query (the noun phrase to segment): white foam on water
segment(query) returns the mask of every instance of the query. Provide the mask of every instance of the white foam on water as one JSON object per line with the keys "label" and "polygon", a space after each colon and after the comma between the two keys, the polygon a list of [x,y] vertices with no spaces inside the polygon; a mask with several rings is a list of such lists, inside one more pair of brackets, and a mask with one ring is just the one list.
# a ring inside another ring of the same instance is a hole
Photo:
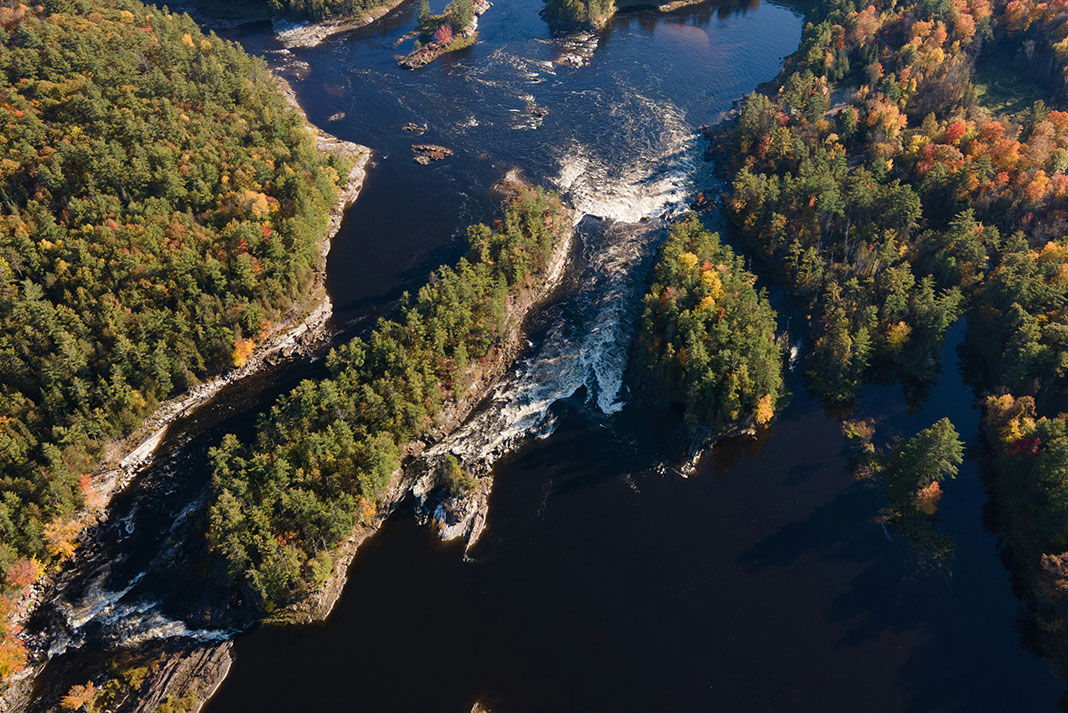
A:
{"label": "white foam on water", "polygon": [[64,602],[60,606],[60,610],[70,628],[75,630],[79,629],[89,622],[111,611],[116,605],[144,576],[144,572],[138,573],[123,589],[116,591],[104,589],[103,584],[109,575],[106,568],[99,576],[90,583],[80,601],[76,605]]}
{"label": "white foam on water", "polygon": [[[469,469],[485,470],[527,435],[547,436],[554,429],[549,407],[585,388],[590,406],[609,416],[625,406],[623,383],[644,276],[638,268],[652,251],[664,220],[679,208],[692,190],[691,177],[696,159],[696,137],[675,106],[633,94],[631,104],[617,112],[638,112],[626,122],[634,133],[621,137],[626,150],[609,157],[599,157],[577,141],[561,149],[558,158],[559,169],[554,184],[576,211],[576,227],[583,250],[584,267],[577,280],[578,288],[533,355],[523,360],[497,387],[483,408],[460,429],[423,455],[430,463],[450,452],[460,458]],[[650,134],[641,124],[652,121],[658,129]]]}
{"label": "white foam on water", "polygon": [[151,640],[177,637],[193,639],[199,641],[220,641],[228,639],[235,634],[236,630],[218,629],[192,629],[183,621],[171,619],[157,611],[158,602],[140,602],[126,605],[115,611],[110,619],[102,623],[109,625],[105,637],[114,644],[126,647],[135,646]]}

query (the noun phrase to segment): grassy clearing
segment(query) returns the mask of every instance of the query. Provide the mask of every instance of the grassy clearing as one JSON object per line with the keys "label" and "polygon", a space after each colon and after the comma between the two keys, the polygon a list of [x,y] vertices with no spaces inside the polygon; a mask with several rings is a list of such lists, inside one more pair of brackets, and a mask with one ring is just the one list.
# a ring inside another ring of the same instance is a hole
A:
{"label": "grassy clearing", "polygon": [[993,114],[1014,117],[1031,108],[1034,102],[1044,97],[1045,93],[1040,86],[1014,68],[1011,54],[1005,50],[980,58],[975,67],[973,83],[977,99],[981,105]]}

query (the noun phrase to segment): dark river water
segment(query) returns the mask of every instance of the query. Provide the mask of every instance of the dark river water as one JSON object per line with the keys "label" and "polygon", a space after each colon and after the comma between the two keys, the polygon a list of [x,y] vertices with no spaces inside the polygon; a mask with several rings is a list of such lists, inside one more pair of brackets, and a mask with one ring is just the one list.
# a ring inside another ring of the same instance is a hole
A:
{"label": "dark river water", "polygon": [[[439,448],[493,468],[488,530],[466,557],[461,543],[443,543],[410,504],[401,508],[357,554],[346,590],[328,621],[316,626],[260,629],[237,637],[234,669],[205,710],[209,713],[286,713],[351,710],[466,713],[477,699],[499,713],[655,711],[1053,711],[1063,687],[1044,661],[1023,649],[1016,625],[1020,605],[982,517],[985,500],[978,463],[968,460],[944,492],[937,525],[957,548],[949,568],[926,567],[908,542],[877,520],[886,501],[877,488],[851,478],[839,421],[806,394],[800,368],[789,375],[793,398],[772,427],[755,438],[721,443],[685,475],[671,455],[678,445],[671,420],[628,402],[626,364],[642,289],[663,225],[697,191],[717,188],[698,133],[757,85],[774,77],[799,40],[803,20],[796,10],[774,4],[702,5],[665,16],[645,11],[621,15],[598,37],[554,36],[539,14],[542,0],[500,0],[481,20],[479,44],[414,73],[397,68],[395,42],[415,26],[413,2],[372,26],[309,49],[282,51],[266,25],[248,25],[228,33],[289,76],[312,121],[338,136],[372,146],[377,155],[363,194],[349,213],[328,257],[328,283],[339,327],[351,334],[464,248],[462,227],[497,213],[488,189],[511,167],[560,192],[580,213],[574,259],[554,301],[532,319],[529,350],[465,428]],[[154,467],[118,501],[95,550],[69,576],[63,594],[34,625],[60,633],[48,671],[52,694],[86,678],[120,648],[232,637],[240,626],[214,603],[225,598],[206,577],[198,533],[206,474],[205,451],[226,431],[245,433],[272,397],[320,369],[312,362],[275,370],[235,388],[171,432]],[[940,378],[920,404],[907,402],[899,385],[869,386],[857,402],[856,415],[878,419],[880,436],[909,435],[948,415],[971,447],[978,448],[978,411],[957,367],[963,322],[947,338]],[[412,162],[410,143],[444,143],[456,156],[425,167]],[[786,296],[773,291],[783,330],[800,333],[804,317]],[[591,61],[575,68],[554,61],[583,45]],[[421,137],[401,130],[407,121],[427,125]]]}

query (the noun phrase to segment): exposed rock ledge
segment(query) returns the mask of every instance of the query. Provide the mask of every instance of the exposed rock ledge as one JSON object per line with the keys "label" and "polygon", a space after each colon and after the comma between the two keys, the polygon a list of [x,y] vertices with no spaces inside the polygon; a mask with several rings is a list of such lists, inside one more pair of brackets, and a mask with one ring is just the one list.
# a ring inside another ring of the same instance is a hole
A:
{"label": "exposed rock ledge", "polygon": [[[333,238],[339,230],[346,210],[355,202],[363,186],[372,152],[369,148],[339,139],[320,130],[309,122],[292,89],[284,79],[276,77],[284,96],[304,117],[309,129],[315,132],[318,150],[353,159],[353,165],[329,218],[328,228],[320,243],[320,263],[306,298],[289,310],[242,366],[203,382],[187,392],[163,402],[138,430],[123,440],[112,443],[107,449],[108,455],[93,478],[94,489],[102,496],[104,505],[98,510],[81,514],[86,521],[99,522],[105,518],[111,499],[134,479],[152,460],[170,425],[209,401],[223,388],[255,373],[265,367],[313,351],[331,337],[327,329],[333,306],[325,287],[325,261]],[[0,711],[16,711],[24,709],[29,702],[30,684],[44,665],[38,662],[17,673],[0,696]],[[15,603],[15,624],[22,625],[46,597],[52,584],[52,577],[45,577],[23,594]],[[197,661],[210,654],[218,659],[210,671],[223,677],[229,667],[229,643],[221,645],[195,647],[187,657],[178,657],[178,661]],[[189,681],[169,675],[162,683],[168,690],[177,687],[186,693],[190,685],[203,686],[203,675],[185,676]],[[222,667],[223,656],[228,663]],[[139,706],[138,710],[153,710]]]}
{"label": "exposed rock ledge", "polygon": [[303,22],[295,22],[279,19],[273,20],[273,27],[277,38],[287,49],[314,47],[334,35],[364,27],[381,18],[403,3],[406,0],[386,0],[380,4],[360,14],[350,17],[336,18],[314,23]]}
{"label": "exposed rock ledge", "polygon": [[189,713],[197,713],[223,682],[232,665],[232,642],[228,642],[199,648],[186,654],[169,658],[163,664],[155,675],[156,683],[131,707],[131,713],[153,713],[168,699],[177,700],[194,697],[198,701]]}
{"label": "exposed rock ledge", "polygon": [[415,162],[426,165],[434,161],[438,161],[452,156],[454,152],[450,149],[446,147],[432,144],[413,144],[411,147],[414,157]]}

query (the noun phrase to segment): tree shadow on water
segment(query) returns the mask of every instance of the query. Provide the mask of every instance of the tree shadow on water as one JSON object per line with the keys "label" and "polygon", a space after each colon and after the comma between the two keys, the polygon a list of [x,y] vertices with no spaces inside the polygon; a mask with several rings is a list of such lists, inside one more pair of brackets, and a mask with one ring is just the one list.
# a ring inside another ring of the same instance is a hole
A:
{"label": "tree shadow on water", "polygon": [[[838,495],[829,503],[813,510],[805,519],[791,522],[739,555],[736,561],[751,572],[771,567],[785,567],[793,565],[806,553],[814,553],[822,562],[857,563],[870,561],[875,553],[871,542],[882,536],[870,518],[878,506],[873,492],[859,486],[852,486]],[[789,480],[797,481],[807,476],[810,466],[798,466],[790,471]]]}

